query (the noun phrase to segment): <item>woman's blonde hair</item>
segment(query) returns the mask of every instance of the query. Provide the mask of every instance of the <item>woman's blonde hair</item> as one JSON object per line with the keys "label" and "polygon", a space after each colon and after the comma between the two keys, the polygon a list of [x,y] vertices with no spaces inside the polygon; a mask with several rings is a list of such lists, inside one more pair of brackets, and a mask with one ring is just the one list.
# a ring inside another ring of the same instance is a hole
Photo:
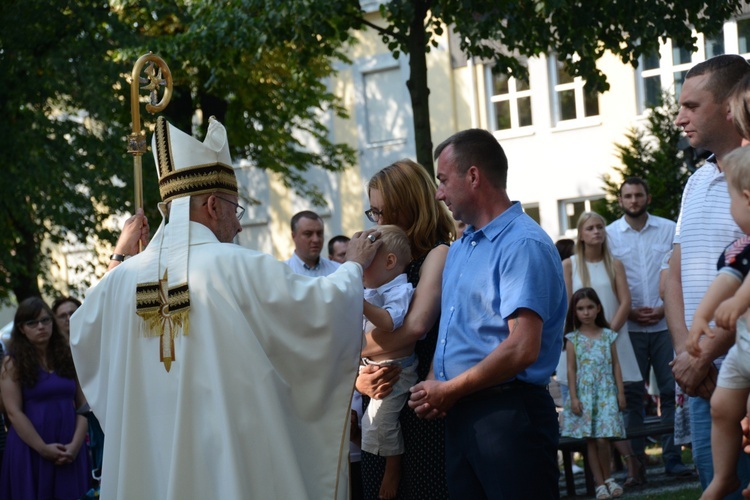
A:
{"label": "woman's blonde hair", "polygon": [[455,236],[455,222],[443,203],[435,200],[436,188],[434,181],[423,167],[417,163],[408,159],[403,159],[383,168],[370,179],[367,188],[369,194],[372,189],[380,192],[383,200],[382,215],[384,224],[396,224],[404,230],[409,240],[413,260],[425,255],[439,242],[451,243]]}
{"label": "woman's blonde hair", "polygon": [[[577,226],[578,236],[577,234],[575,255],[577,255],[578,263],[577,267],[579,276],[581,279],[582,287],[591,287],[590,275],[588,269],[585,259],[585,243],[581,237],[583,225],[590,219],[594,217],[599,219],[606,228],[607,223],[603,216],[592,211],[582,213],[578,220]],[[605,268],[610,280],[613,290],[616,290],[615,285],[615,277],[614,260],[608,247],[606,230],[605,230],[602,245],[602,255]]]}

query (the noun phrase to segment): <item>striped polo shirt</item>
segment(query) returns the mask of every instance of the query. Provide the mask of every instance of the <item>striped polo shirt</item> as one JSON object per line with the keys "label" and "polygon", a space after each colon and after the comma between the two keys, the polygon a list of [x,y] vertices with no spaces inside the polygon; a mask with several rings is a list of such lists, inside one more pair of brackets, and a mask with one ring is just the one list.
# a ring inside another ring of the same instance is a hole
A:
{"label": "striped polo shirt", "polygon": [[690,327],[696,310],[705,293],[717,274],[717,262],[725,247],[744,235],[730,215],[730,199],[724,174],[716,165],[714,156],[711,156],[706,163],[690,176],[683,193],[680,214],[677,222],[674,243],[680,244],[681,258],[681,273],[686,325]]}

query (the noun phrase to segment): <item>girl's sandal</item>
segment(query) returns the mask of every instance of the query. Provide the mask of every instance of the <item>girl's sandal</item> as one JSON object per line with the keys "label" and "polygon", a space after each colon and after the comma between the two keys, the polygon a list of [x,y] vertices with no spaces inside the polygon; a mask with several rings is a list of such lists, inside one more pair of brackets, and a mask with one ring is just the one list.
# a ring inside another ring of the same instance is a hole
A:
{"label": "girl's sandal", "polygon": [[605,481],[606,488],[607,486],[608,491],[612,498],[617,498],[622,496],[624,492],[623,487],[618,484],[613,478],[610,478]]}
{"label": "girl's sandal", "polygon": [[606,485],[601,485],[596,487],[596,499],[599,500],[605,500],[610,499],[612,498]]}

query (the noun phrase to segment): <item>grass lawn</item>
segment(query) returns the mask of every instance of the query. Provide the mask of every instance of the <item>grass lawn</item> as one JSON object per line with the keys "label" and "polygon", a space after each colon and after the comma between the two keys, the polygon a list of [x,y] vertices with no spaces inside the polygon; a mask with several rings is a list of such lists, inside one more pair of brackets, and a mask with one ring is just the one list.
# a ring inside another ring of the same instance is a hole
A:
{"label": "grass lawn", "polygon": [[666,490],[662,492],[645,492],[641,495],[635,494],[628,494],[622,498],[628,499],[655,500],[698,500],[702,491],[699,485],[691,488],[683,489],[675,491],[676,490]]}

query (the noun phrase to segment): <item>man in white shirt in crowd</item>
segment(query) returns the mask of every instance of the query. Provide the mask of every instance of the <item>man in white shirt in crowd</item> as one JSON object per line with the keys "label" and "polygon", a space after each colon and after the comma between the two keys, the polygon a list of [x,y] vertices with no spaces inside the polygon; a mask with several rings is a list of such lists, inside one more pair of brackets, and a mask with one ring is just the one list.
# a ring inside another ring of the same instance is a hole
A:
{"label": "man in white shirt in crowd", "polygon": [[[643,380],[648,382],[650,369],[654,370],[659,391],[662,423],[673,425],[675,410],[675,382],[670,365],[674,357],[672,341],[666,322],[663,303],[659,294],[659,280],[661,264],[671,250],[676,225],[673,221],[649,214],[647,210],[652,200],[646,182],[638,177],[629,177],[620,185],[618,203],[624,215],[606,228],[612,254],[624,264],[632,302],[628,320],[628,329]],[[645,391],[645,383],[625,384],[628,407],[625,413],[628,431],[643,425],[644,417],[643,399]],[[667,475],[688,476],[692,474],[692,470],[683,464],[680,451],[674,444],[674,433],[662,435],[662,456]],[[642,461],[645,457],[645,438],[636,438],[631,440],[633,451]]]}
{"label": "man in white shirt in crowd", "polygon": [[[729,111],[729,98],[734,85],[750,72],[750,64],[740,55],[720,55],[699,63],[688,71],[679,97],[680,111],[674,123],[683,128],[691,147],[706,149],[714,154],[689,179],[683,192],[680,215],[677,224],[665,295],[666,315],[676,354],[673,364],[673,373],[678,384],[690,397],[690,422],[693,456],[703,489],[707,487],[714,476],[711,451],[711,424],[709,399],[715,388],[718,366],[735,339],[734,334],[715,328],[715,338],[704,337],[700,343],[702,355],[696,359],[685,350],[686,339],[697,307],[717,273],[717,259],[727,246],[743,234],[730,215],[730,201],[721,161],[727,154],[741,145],[742,138],[727,116]],[[750,481],[750,459],[743,453],[737,469],[744,486]],[[733,496],[726,498],[741,498],[739,489]]]}
{"label": "man in white shirt in crowd", "polygon": [[299,212],[292,217],[291,224],[292,238],[295,244],[295,250],[292,256],[285,262],[295,273],[313,277],[327,276],[336,270],[340,264],[321,257],[324,239],[324,223],[320,216],[315,212],[307,210]]}

